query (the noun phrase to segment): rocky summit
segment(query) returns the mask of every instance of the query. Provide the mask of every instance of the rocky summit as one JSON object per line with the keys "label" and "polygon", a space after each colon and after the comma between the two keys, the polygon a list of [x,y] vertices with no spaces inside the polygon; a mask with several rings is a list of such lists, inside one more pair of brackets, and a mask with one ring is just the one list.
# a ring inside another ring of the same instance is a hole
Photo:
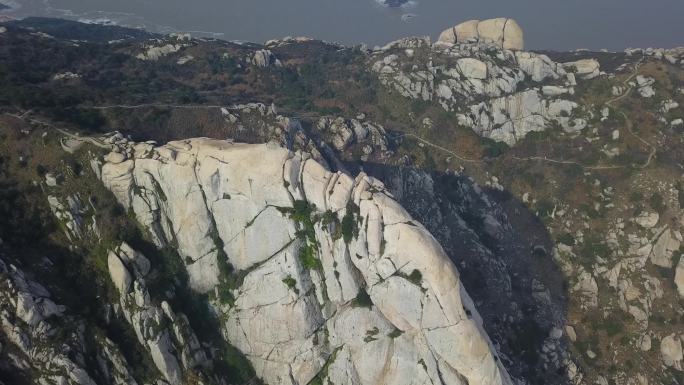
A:
{"label": "rocky summit", "polygon": [[523,30],[514,19],[504,18],[496,18],[485,20],[472,20],[461,23],[451,28],[445,30],[439,35],[438,42],[445,44],[451,44],[469,42],[478,42],[490,44],[500,48],[512,50],[523,50],[524,46]]}
{"label": "rocky summit", "polygon": [[158,35],[136,30],[51,19],[4,21],[0,27],[0,270],[0,385],[323,385],[419,385],[611,385],[684,384],[684,123],[684,49],[629,49],[622,52],[525,51],[521,26],[507,18],[465,22],[444,31],[436,42],[427,37],[406,37],[379,47],[345,46],[304,37],[286,37],[261,44],[192,37],[186,34]]}

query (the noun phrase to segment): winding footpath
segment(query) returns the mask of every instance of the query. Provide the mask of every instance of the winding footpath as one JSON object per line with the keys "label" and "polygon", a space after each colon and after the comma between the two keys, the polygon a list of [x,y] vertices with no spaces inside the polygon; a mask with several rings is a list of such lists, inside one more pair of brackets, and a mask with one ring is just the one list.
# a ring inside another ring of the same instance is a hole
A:
{"label": "winding footpath", "polygon": [[[511,158],[517,161],[539,161],[562,165],[571,165],[578,166],[586,170],[608,170],[623,169],[628,166],[616,165],[595,165],[591,166],[582,164],[576,161],[552,159],[545,156],[538,156],[522,157],[512,156]],[[633,130],[633,124],[631,120],[622,110],[618,112],[624,117],[627,129],[629,133],[645,145],[651,149],[647,160],[643,165],[634,166],[641,169],[647,168],[657,152],[656,147],[636,134]],[[629,86],[629,82],[638,75],[639,68],[644,60],[640,59],[634,66],[633,72],[622,82],[623,86],[628,86],[625,92],[605,102],[604,105],[613,108],[614,104],[628,96],[633,90],[635,86]],[[452,155],[463,162],[483,163],[487,160],[465,158],[452,151],[418,136],[410,133],[405,133],[396,137],[406,136],[414,138],[423,143]]]}
{"label": "winding footpath", "polygon": [[[192,109],[221,109],[232,110],[238,108],[234,106],[208,105],[184,105],[157,103],[147,103],[149,104],[127,105],[109,105],[85,107],[97,110],[153,108]],[[580,167],[586,170],[610,170],[626,168],[628,166],[612,165],[585,165],[576,161],[555,159],[544,156],[533,156],[525,157],[511,156],[511,159],[518,161],[538,161],[561,165],[571,165]],[[490,159],[475,159],[467,158],[445,147],[432,142],[415,134],[404,132],[392,138],[395,139],[406,137],[410,137],[426,145],[446,153],[463,162],[470,163],[486,163]],[[644,145],[650,149],[649,155],[645,163],[641,165],[635,165],[638,169],[643,169],[649,166],[657,151],[655,146],[637,135],[633,130],[633,123],[623,111],[617,111],[624,117],[627,131]],[[608,107],[614,108],[614,104],[625,98],[632,92],[635,87],[628,84],[638,75],[639,68],[644,60],[642,57],[634,66],[633,72],[621,83],[628,88],[621,94],[606,101],[604,105]],[[20,115],[7,114],[14,117],[40,124],[51,126],[50,124],[44,121],[25,117],[31,111],[27,111]],[[73,139],[82,140],[88,140],[83,137],[76,136],[58,128],[56,129]],[[102,143],[93,143],[101,147]]]}
{"label": "winding footpath", "polygon": [[[633,130],[633,124],[631,120],[623,111],[619,111],[625,120],[627,131],[650,149],[649,155],[646,162],[642,165],[636,166],[638,168],[643,169],[649,166],[653,158],[656,154],[657,150],[655,146],[637,135]],[[619,101],[628,96],[634,88],[633,86],[628,88],[625,92],[607,101],[605,105],[612,108],[614,103]],[[638,74],[638,70],[644,60],[642,59],[635,64],[634,72],[627,78],[623,81],[623,85],[627,85]]]}

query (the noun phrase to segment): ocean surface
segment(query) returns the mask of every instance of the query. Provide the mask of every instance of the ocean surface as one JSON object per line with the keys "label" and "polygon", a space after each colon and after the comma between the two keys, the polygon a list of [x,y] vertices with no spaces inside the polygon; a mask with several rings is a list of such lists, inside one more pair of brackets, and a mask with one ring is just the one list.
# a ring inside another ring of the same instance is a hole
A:
{"label": "ocean surface", "polygon": [[198,36],[211,36],[228,40],[239,40],[257,42],[288,36],[305,36],[352,45],[365,43],[370,46],[381,45],[401,37],[430,35],[435,39],[442,30],[466,20],[499,17],[511,17],[517,20],[525,32],[526,48],[555,50],[592,49],[622,50],[629,47],[669,47],[684,46],[684,0],[412,0],[400,7],[383,6],[380,0],[102,0],[0,0],[13,9],[0,11],[0,15],[15,17],[38,16],[60,17],[84,21],[144,28],[154,32],[188,32]]}

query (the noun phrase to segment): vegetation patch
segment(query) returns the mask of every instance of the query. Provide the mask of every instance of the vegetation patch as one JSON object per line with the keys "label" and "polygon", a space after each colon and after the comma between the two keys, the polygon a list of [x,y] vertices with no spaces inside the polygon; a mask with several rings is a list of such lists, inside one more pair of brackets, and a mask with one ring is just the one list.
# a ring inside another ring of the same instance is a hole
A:
{"label": "vegetation patch", "polygon": [[365,289],[361,288],[358,293],[355,299],[351,301],[351,305],[355,307],[365,307],[369,309],[371,309],[373,305],[373,303],[370,297],[366,291]]}
{"label": "vegetation patch", "polygon": [[556,238],[558,242],[568,246],[572,246],[575,245],[575,238],[569,233],[563,233]]}
{"label": "vegetation patch", "polygon": [[288,288],[292,290],[297,294],[299,294],[299,291],[296,286],[297,282],[291,275],[288,275],[287,277],[282,280],[282,281]]}
{"label": "vegetation patch", "polygon": [[481,140],[481,143],[483,147],[483,155],[487,158],[496,158],[502,155],[507,152],[510,148],[506,143],[493,140],[493,139],[483,137]]}
{"label": "vegetation patch", "polygon": [[388,332],[388,337],[392,338],[393,339],[398,337],[402,335],[404,332],[396,328],[394,330],[389,333]]}
{"label": "vegetation patch", "polygon": [[364,337],[364,342],[368,343],[374,341],[378,339],[376,338],[379,333],[379,329],[377,327],[373,327],[375,328],[366,331],[366,337]]}

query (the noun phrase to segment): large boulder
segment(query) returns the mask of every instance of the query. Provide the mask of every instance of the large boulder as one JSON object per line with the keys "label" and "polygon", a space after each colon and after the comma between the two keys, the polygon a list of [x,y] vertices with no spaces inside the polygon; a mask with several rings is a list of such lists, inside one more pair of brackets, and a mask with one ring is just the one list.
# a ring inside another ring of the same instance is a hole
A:
{"label": "large boulder", "polygon": [[675,277],[675,285],[678,291],[680,297],[684,299],[684,256],[680,258],[678,264],[676,268]]}
{"label": "large boulder", "polygon": [[660,348],[663,362],[666,366],[671,367],[677,370],[682,371],[682,365],[683,355],[681,339],[675,334],[672,334],[665,337],[661,342]]}
{"label": "large boulder", "polygon": [[131,275],[117,254],[111,251],[108,256],[108,267],[111,279],[118,291],[123,294],[127,293],[132,281]]}
{"label": "large boulder", "polygon": [[455,44],[456,43],[479,42],[496,46],[503,49],[516,50],[522,50],[524,46],[523,30],[515,20],[507,18],[496,18],[481,21],[477,20],[470,20],[448,29],[442,32],[438,39],[439,43]]}
{"label": "large boulder", "polygon": [[680,247],[680,242],[674,235],[670,229],[665,229],[653,246],[650,258],[652,263],[658,266],[668,268],[672,268],[673,260],[673,255]]}
{"label": "large boulder", "polygon": [[592,58],[593,59],[583,59],[572,62],[563,63],[563,67],[567,70],[577,75],[583,79],[591,79],[597,77],[600,73],[600,64],[597,60]]}

